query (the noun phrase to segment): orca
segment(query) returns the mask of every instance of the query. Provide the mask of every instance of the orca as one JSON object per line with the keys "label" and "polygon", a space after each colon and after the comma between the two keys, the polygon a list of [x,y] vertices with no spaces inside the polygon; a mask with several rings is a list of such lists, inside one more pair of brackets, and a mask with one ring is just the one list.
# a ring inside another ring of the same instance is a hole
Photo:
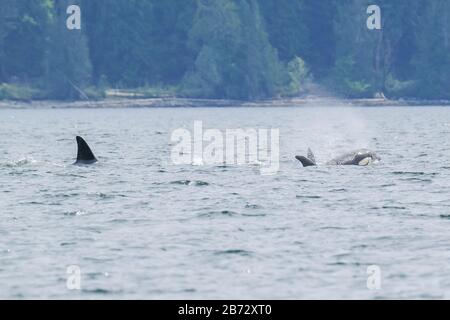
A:
{"label": "orca", "polygon": [[97,162],[98,161],[91,150],[89,146],[83,138],[77,135],[76,139],[78,147],[77,158],[75,164],[75,165],[84,164],[93,164]]}
{"label": "orca", "polygon": [[[373,152],[367,149],[359,149],[354,151],[349,152],[331,160],[331,161],[327,162],[327,165],[348,165],[363,166],[367,166],[376,161],[381,159]],[[308,157],[300,156],[296,156],[295,158],[302,163],[303,167],[308,167],[317,165],[314,155],[310,149],[308,149]]]}
{"label": "orca", "polygon": [[307,157],[301,156],[296,156],[296,159],[302,163],[303,167],[316,166],[316,162],[315,157],[311,149],[308,149],[308,155]]}

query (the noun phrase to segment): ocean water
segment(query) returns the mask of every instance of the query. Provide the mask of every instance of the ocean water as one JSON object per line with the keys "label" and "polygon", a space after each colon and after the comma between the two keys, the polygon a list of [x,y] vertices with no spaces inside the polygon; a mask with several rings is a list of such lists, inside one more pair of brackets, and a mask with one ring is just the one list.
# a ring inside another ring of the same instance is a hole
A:
{"label": "ocean water", "polygon": [[[311,107],[284,108],[50,109],[0,110],[0,297],[6,299],[342,299],[450,298],[450,109],[442,107]],[[261,175],[256,165],[175,165],[171,160],[172,134],[178,127],[193,131],[194,121],[202,121],[204,127],[222,130],[240,128],[276,128],[280,134],[280,167],[275,175]],[[373,149],[382,158],[381,162],[368,167],[325,166],[326,161],[344,152],[363,147]],[[76,152],[75,135],[84,136],[100,161],[92,166],[73,166]],[[293,156],[305,154],[309,146],[314,150],[319,166],[303,169]],[[67,280],[74,279],[72,265],[80,272],[80,290],[73,290]],[[369,273],[375,265],[377,282]]]}

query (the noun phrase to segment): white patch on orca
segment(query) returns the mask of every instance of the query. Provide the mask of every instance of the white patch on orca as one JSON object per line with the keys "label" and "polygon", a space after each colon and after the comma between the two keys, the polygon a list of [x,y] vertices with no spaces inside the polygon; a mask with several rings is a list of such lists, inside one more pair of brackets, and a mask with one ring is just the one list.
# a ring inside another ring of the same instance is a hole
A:
{"label": "white patch on orca", "polygon": [[371,164],[372,163],[372,159],[371,157],[367,157],[363,159],[357,164],[360,166],[367,166]]}

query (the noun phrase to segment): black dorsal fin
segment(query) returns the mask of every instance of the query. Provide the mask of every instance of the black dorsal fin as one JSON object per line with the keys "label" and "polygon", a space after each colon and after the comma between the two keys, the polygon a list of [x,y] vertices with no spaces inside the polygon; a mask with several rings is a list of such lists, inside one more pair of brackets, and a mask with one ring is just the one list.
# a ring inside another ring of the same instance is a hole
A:
{"label": "black dorsal fin", "polygon": [[76,139],[78,146],[78,150],[76,163],[88,164],[97,162],[97,160],[90,148],[89,146],[84,139],[78,136],[77,135]]}
{"label": "black dorsal fin", "polygon": [[302,163],[303,167],[306,167],[315,166],[316,164],[308,158],[303,156],[296,156],[295,158]]}

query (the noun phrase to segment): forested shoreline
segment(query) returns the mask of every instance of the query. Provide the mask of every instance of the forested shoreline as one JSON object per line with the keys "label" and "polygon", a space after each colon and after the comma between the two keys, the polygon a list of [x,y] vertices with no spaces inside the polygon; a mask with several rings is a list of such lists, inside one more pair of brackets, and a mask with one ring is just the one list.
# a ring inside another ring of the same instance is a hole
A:
{"label": "forested shoreline", "polygon": [[[296,97],[309,94],[333,96],[351,99],[371,98],[381,96],[396,99],[450,100],[450,1],[442,0],[243,0],[1,0],[0,15],[0,99],[17,100],[37,100],[41,99],[74,100],[102,99],[109,88],[135,93],[140,97],[171,97],[249,100]],[[375,3],[381,8],[382,30],[369,30],[366,25],[367,7]],[[81,8],[81,30],[67,30],[67,7],[74,4]]]}

